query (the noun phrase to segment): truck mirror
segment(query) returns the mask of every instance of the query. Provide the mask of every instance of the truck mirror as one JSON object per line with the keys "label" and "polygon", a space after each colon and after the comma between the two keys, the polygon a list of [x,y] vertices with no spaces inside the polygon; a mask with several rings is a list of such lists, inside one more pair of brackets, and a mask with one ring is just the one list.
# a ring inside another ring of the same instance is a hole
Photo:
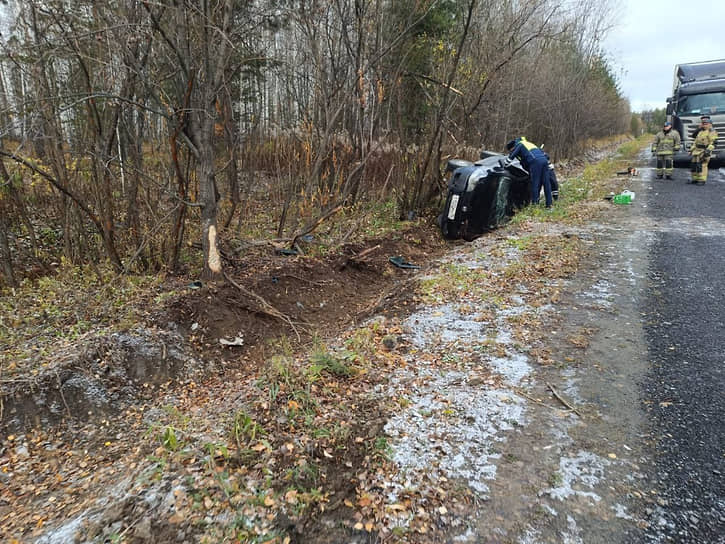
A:
{"label": "truck mirror", "polygon": [[671,115],[673,113],[674,109],[673,105],[670,101],[667,105],[666,109],[666,113],[667,115]]}

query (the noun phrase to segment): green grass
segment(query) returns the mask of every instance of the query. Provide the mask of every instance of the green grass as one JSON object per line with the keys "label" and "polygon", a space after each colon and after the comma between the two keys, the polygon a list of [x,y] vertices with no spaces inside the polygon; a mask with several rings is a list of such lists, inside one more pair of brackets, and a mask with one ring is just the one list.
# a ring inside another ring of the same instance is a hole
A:
{"label": "green grass", "polygon": [[49,362],[44,358],[50,345],[56,345],[60,341],[73,341],[91,331],[106,331],[126,330],[142,321],[148,305],[147,299],[159,297],[159,288],[163,281],[162,275],[136,276],[119,276],[108,268],[81,268],[63,265],[59,268],[56,275],[44,277],[34,281],[25,280],[18,288],[7,288],[0,292],[0,360],[3,366],[0,371],[5,377],[20,373],[34,373]]}
{"label": "green grass", "polygon": [[518,237],[511,237],[506,239],[506,244],[520,251],[525,251],[530,248],[533,242],[535,241],[533,237],[529,235]]}
{"label": "green grass", "polygon": [[652,135],[643,135],[636,139],[627,141],[618,148],[612,156],[587,165],[579,175],[564,179],[560,178],[560,199],[553,204],[552,209],[548,210],[542,205],[530,205],[517,212],[511,222],[515,225],[534,219],[540,221],[565,222],[575,219],[581,211],[583,202],[602,200],[610,192],[611,180],[617,172],[623,170],[637,158],[642,148],[649,144]]}
{"label": "green grass", "polygon": [[310,358],[310,365],[308,368],[308,374],[311,379],[316,378],[320,373],[325,372],[335,377],[342,378],[346,378],[352,376],[354,372],[351,366],[345,362],[342,358],[336,356],[325,351],[320,351],[312,354]]}
{"label": "green grass", "polygon": [[473,268],[469,266],[455,263],[447,263],[442,267],[439,276],[423,278],[419,284],[419,291],[425,303],[440,303],[463,295],[468,296],[476,295],[478,298],[487,296],[485,288],[490,273],[485,270]]}
{"label": "green grass", "polygon": [[263,427],[258,424],[250,415],[243,411],[239,411],[234,415],[230,430],[231,438],[239,450],[245,447],[259,437],[265,434]]}

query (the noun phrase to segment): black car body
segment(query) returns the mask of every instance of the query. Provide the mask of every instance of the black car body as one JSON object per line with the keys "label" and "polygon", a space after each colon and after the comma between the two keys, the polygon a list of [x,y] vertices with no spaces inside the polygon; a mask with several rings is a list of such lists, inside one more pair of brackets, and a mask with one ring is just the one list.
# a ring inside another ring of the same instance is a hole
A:
{"label": "black car body", "polygon": [[481,155],[482,159],[474,163],[458,159],[449,160],[447,170],[452,171],[449,181],[445,205],[439,219],[439,223],[443,236],[448,239],[457,239],[462,238],[470,241],[508,221],[514,214],[516,210],[528,204],[531,198],[530,178],[528,173],[517,160],[507,161],[505,155],[483,151]]}

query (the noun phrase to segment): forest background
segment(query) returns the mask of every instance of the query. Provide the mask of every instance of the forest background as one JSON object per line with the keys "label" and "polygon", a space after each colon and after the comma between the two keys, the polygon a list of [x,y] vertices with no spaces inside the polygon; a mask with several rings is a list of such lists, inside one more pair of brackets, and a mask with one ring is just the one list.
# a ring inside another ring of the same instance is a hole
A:
{"label": "forest background", "polygon": [[[491,0],[422,0],[403,2],[381,0],[245,1],[97,1],[28,0],[4,3],[0,60],[0,286],[9,287],[53,274],[64,267],[108,268],[115,274],[188,273],[207,280],[223,277],[225,264],[256,245],[273,243],[291,248],[325,219],[371,216],[388,223],[434,212],[445,189],[445,165],[448,157],[477,158],[481,148],[502,151],[506,140],[521,135],[545,147],[555,161],[576,157],[593,140],[643,130],[641,118],[631,112],[600,43],[612,24],[612,5],[609,1]],[[364,228],[360,219],[336,233],[340,243]]]}

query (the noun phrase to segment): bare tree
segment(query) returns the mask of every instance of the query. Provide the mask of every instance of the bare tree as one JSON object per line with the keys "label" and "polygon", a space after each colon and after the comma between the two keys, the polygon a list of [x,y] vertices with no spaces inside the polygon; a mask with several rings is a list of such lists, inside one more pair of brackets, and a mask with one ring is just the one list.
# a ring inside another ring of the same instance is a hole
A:
{"label": "bare tree", "polygon": [[[11,228],[41,220],[62,233],[65,256],[75,262],[93,261],[103,254],[116,270],[155,269],[182,270],[184,250],[202,245],[204,279],[222,277],[221,239],[235,235],[228,227],[246,222],[244,199],[256,189],[252,180],[263,179],[278,217],[276,236],[331,215],[330,211],[380,190],[396,195],[401,211],[425,209],[441,189],[441,157],[457,148],[501,147],[508,137],[524,134],[560,155],[576,154],[583,139],[628,129],[630,116],[600,44],[611,25],[611,1],[562,4],[553,0],[419,0],[410,3],[379,0],[252,1],[228,0],[122,0],[115,2],[29,0],[14,4],[15,24],[3,33],[0,66],[0,156],[15,163],[14,171],[23,172],[28,193],[18,191],[8,210],[7,242],[11,245]],[[26,183],[32,177],[46,181],[42,186]],[[43,206],[24,206],[31,197]]]}

